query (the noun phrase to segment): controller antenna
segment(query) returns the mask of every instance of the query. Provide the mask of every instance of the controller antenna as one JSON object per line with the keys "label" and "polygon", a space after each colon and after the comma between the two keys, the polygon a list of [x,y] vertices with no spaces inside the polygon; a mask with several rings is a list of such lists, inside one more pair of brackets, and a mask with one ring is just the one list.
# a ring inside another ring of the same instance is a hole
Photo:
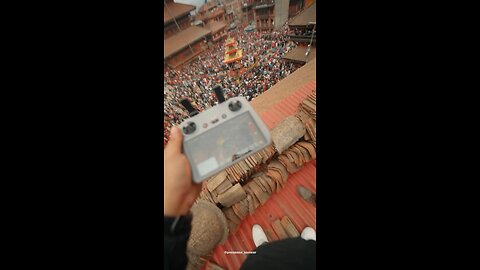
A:
{"label": "controller antenna", "polygon": [[180,102],[183,107],[188,111],[189,115],[189,117],[192,117],[198,114],[199,112],[193,107],[188,98],[185,98],[180,101]]}
{"label": "controller antenna", "polygon": [[224,102],[225,100],[225,98],[223,94],[223,87],[222,89],[221,85],[217,85],[213,88],[213,92],[214,91],[218,101],[219,101],[219,104]]}

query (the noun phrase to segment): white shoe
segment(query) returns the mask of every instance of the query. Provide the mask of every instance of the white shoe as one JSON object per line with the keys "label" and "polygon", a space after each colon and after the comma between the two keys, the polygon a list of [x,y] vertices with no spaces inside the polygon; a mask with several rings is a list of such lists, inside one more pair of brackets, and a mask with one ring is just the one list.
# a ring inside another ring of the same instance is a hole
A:
{"label": "white shoe", "polygon": [[300,237],[306,240],[312,240],[316,241],[316,233],[314,229],[310,227],[306,227],[302,232]]}
{"label": "white shoe", "polygon": [[260,225],[256,224],[252,226],[252,234],[253,240],[256,246],[257,247],[264,243],[267,243],[268,241],[266,235]]}

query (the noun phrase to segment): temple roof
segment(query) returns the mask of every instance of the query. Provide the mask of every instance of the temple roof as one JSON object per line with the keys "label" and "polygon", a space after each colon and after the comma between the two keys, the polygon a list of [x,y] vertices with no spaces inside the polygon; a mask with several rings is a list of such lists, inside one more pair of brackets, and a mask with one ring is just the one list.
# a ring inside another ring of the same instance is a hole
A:
{"label": "temple roof", "polygon": [[176,3],[172,2],[168,2],[164,7],[164,24],[166,24],[174,20],[172,19],[174,18],[178,18],[183,16],[194,10],[195,10],[195,6],[191,5]]}
{"label": "temple roof", "polygon": [[164,59],[165,59],[187,47],[188,45],[192,44],[207,35],[212,33],[211,31],[202,27],[196,26],[190,26],[190,27],[180,32],[165,40],[164,41]]}

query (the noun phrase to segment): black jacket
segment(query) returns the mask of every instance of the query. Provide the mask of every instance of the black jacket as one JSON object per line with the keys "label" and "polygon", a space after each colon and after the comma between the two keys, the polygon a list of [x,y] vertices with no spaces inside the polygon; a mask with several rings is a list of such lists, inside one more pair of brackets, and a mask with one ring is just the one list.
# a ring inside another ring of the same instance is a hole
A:
{"label": "black jacket", "polygon": [[164,270],[185,270],[187,265],[188,259],[186,253],[187,242],[189,238],[191,230],[191,223],[192,215],[186,216],[181,216],[177,222],[175,217],[168,217],[164,216]]}
{"label": "black jacket", "polygon": [[[248,256],[240,270],[246,269],[253,270],[283,270],[300,269],[304,270],[311,269],[316,269],[316,241],[305,241],[299,237],[295,237],[262,245],[256,249],[256,254]],[[191,230],[191,223],[192,215],[183,216],[175,223],[175,218],[169,217],[164,217],[164,270],[185,270],[188,262],[186,251],[187,243]]]}

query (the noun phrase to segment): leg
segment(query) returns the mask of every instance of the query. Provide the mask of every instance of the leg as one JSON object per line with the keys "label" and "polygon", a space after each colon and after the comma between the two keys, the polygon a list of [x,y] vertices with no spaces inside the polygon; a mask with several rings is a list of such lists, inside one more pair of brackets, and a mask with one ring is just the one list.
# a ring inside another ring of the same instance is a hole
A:
{"label": "leg", "polygon": [[305,228],[301,237],[291,238],[273,242],[268,242],[265,234],[259,225],[254,225],[252,232],[254,241],[257,247],[256,254],[250,254],[240,269],[260,269],[264,270],[273,269],[315,269],[316,265],[316,238],[315,231],[309,227]]}

